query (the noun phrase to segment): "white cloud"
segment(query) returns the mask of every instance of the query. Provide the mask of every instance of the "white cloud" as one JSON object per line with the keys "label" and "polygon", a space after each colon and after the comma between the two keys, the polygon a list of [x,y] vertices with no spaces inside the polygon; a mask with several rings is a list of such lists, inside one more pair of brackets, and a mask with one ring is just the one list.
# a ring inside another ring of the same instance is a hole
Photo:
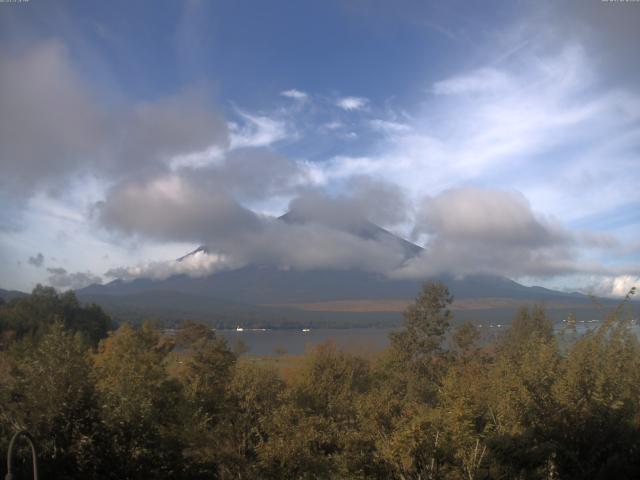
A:
{"label": "white cloud", "polygon": [[[411,116],[382,115],[365,97],[313,97],[316,110],[305,107],[310,94],[294,89],[281,92],[281,108],[259,113],[236,110],[236,123],[228,123],[201,105],[199,92],[188,92],[124,108],[121,116],[106,110],[90,85],[75,72],[63,47],[49,44],[2,63],[0,74],[12,86],[18,76],[30,79],[26,84],[0,90],[0,104],[25,113],[16,126],[24,135],[7,130],[1,149],[19,161],[6,163],[8,179],[19,189],[33,186],[42,174],[70,176],[80,169],[100,177],[103,192],[116,180],[120,182],[107,192],[101,212],[106,223],[118,230],[135,235],[189,242],[213,238],[224,229],[229,245],[237,227],[264,228],[258,214],[268,205],[285,203],[309,183],[336,192],[362,174],[406,187],[414,205],[427,194],[431,197],[421,205],[416,231],[431,247],[422,264],[407,265],[403,273],[452,270],[463,272],[482,270],[514,276],[568,274],[578,271],[608,274],[602,288],[617,292],[632,276],[583,259],[580,248],[613,250],[620,245],[614,235],[585,231],[572,233],[537,212],[551,212],[566,223],[584,215],[638,202],[640,126],[640,96],[635,88],[606,83],[592,56],[578,43],[535,45],[544,32],[530,42],[518,42],[518,51],[434,82],[424,97],[415,99]],[[362,246],[372,254],[349,263],[363,266],[383,250],[333,232],[294,229],[317,248],[336,248],[336,256],[323,252],[304,257],[304,241],[292,241],[299,250],[286,252],[291,232],[266,227],[253,245],[242,244],[244,259],[258,257],[271,248],[274,257],[287,264],[308,266],[320,262],[341,265]],[[317,162],[289,162],[277,155],[246,153],[253,146],[272,151],[314,128],[333,131],[332,140],[364,139],[343,144],[358,155],[340,155]],[[129,275],[147,271],[160,276],[177,269],[172,262],[151,262],[127,271]],[[216,271],[227,259],[202,259],[193,272]],[[364,153],[357,147],[375,134],[374,146]],[[19,259],[45,248],[34,242]],[[474,192],[469,185],[489,186],[490,194]],[[25,109],[24,105],[46,104],[52,108]],[[445,192],[452,188],[465,192],[456,197]],[[73,213],[83,222],[84,212],[79,206]],[[356,116],[338,112],[336,106],[346,111],[361,111]],[[83,266],[63,264],[71,270],[83,270]],[[346,125],[331,116],[350,118]],[[33,130],[19,123],[26,118]],[[41,67],[47,75],[35,75]],[[230,158],[234,168],[224,167]]]}
{"label": "white cloud", "polygon": [[411,131],[412,127],[408,124],[392,121],[380,119],[374,119],[369,122],[371,127],[376,130],[389,134],[407,133]]}
{"label": "white cloud", "polygon": [[285,97],[293,99],[299,101],[306,101],[309,97],[309,95],[305,92],[295,89],[291,89],[280,92],[282,93],[280,94]]}
{"label": "white cloud", "polygon": [[465,74],[457,76],[437,82],[433,86],[433,93],[437,95],[458,95],[462,94],[495,93],[511,87],[511,78],[503,72],[492,68],[481,68],[481,69]]}
{"label": "white cloud", "polygon": [[637,147],[640,143],[640,93],[602,82],[594,65],[581,45],[570,43],[555,49],[542,49],[531,43],[517,54],[492,65],[469,70],[435,83],[429,94],[422,99],[420,111],[409,120],[397,125],[394,116],[370,120],[371,127],[387,131],[389,137],[363,156],[339,155],[321,165],[328,182],[360,173],[382,177],[406,187],[416,199],[427,192],[432,194],[456,186],[474,183],[521,190],[538,210],[552,212],[567,222],[591,213],[621,206],[637,199],[637,184],[640,179],[634,166],[640,161]]}
{"label": "white cloud", "polygon": [[122,267],[109,270],[105,275],[114,278],[119,278],[125,280],[132,280],[136,278],[148,278],[154,280],[162,280],[170,277],[174,275],[187,275],[191,277],[200,278],[210,275],[219,271],[240,266],[234,263],[227,257],[221,254],[199,251],[193,253],[179,260],[159,261],[141,263],[137,265],[128,267]]}
{"label": "white cloud", "polygon": [[208,166],[221,164],[224,160],[224,155],[225,151],[219,147],[214,145],[202,151],[176,155],[170,160],[169,164],[170,168],[174,170],[187,167],[194,168],[199,168]]}
{"label": "white cloud", "polygon": [[628,294],[632,287],[640,288],[640,276],[634,275],[619,275],[617,276],[609,276],[599,279],[588,288],[584,290],[588,293],[592,293],[597,296],[617,298],[622,298]]}
{"label": "white cloud", "polygon": [[362,97],[348,96],[337,99],[336,105],[340,108],[344,110],[349,111],[363,110],[369,103],[369,99]]}
{"label": "white cloud", "polygon": [[337,121],[332,121],[324,124],[323,127],[327,130],[336,130],[344,127],[344,123]]}
{"label": "white cloud", "polygon": [[230,148],[233,149],[245,147],[252,147],[269,146],[288,137],[287,125],[284,121],[262,115],[252,114],[243,111],[237,110],[238,114],[244,120],[244,124],[240,125],[236,123],[229,123],[230,135]]}

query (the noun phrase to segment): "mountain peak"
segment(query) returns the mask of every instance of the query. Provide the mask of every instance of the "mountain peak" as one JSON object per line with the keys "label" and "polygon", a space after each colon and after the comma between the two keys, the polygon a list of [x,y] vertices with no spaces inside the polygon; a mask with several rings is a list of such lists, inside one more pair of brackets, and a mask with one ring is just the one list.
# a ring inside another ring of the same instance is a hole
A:
{"label": "mountain peak", "polygon": [[[348,225],[341,225],[339,229],[358,237],[367,240],[371,240],[391,242],[397,242],[403,249],[407,258],[411,258],[420,254],[423,250],[423,248],[411,242],[368,220],[363,218]],[[302,225],[315,222],[325,224],[321,219],[310,219],[301,215],[294,211],[290,211],[277,218],[288,224],[295,225]]]}
{"label": "mountain peak", "polygon": [[178,262],[180,262],[191,256],[192,256],[198,253],[203,253],[209,255],[210,251],[209,247],[205,245],[201,245],[201,246],[177,259]]}

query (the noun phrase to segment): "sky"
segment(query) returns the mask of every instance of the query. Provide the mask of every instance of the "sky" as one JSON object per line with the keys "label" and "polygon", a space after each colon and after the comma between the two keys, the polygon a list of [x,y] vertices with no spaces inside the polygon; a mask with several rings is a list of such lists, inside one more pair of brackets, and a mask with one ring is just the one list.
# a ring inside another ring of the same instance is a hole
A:
{"label": "sky", "polygon": [[[477,273],[504,275],[526,284],[619,297],[640,281],[640,116],[639,3],[594,0],[549,2],[532,1],[430,2],[360,0],[315,2],[177,1],[121,2],[31,0],[0,4],[0,288],[28,291],[40,283],[64,289],[139,277],[161,279],[177,273],[201,276],[254,263],[295,269],[358,268],[396,278],[425,278],[446,273],[461,276]],[[408,260],[396,243],[357,236],[356,232],[368,220],[424,247],[423,254]],[[282,222],[276,218],[291,210],[308,220],[304,224]],[[209,248],[184,262],[175,260],[201,245]]]}

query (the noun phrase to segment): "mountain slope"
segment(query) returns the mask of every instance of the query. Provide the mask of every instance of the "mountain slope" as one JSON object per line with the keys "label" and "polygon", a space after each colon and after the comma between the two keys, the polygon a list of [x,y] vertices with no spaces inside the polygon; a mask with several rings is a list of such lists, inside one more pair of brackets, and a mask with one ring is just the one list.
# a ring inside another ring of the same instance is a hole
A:
{"label": "mountain slope", "polygon": [[9,290],[1,289],[0,287],[0,298],[6,301],[7,301],[11,300],[15,298],[21,298],[27,296],[28,296],[28,294],[23,292],[13,290]]}
{"label": "mountain slope", "polygon": [[[118,317],[133,319],[148,316],[176,321],[182,317],[228,326],[236,323],[287,326],[312,322],[333,325],[391,324],[400,322],[400,312],[406,304],[417,296],[425,279],[419,280],[391,280],[383,275],[354,269],[335,270],[325,269],[305,270],[283,269],[272,266],[249,265],[239,269],[222,271],[203,278],[193,278],[186,275],[176,275],[164,280],[138,279],[128,282],[117,280],[105,285],[92,285],[76,292],[81,300],[97,302]],[[540,287],[527,287],[507,278],[493,275],[471,275],[461,278],[446,275],[436,278],[447,284],[456,301],[454,308],[458,317],[470,319],[497,318],[503,321],[510,317],[520,303],[544,302],[549,310],[563,317],[570,311],[579,310],[590,316],[595,315],[591,301],[587,296],[554,291]],[[363,222],[349,231],[359,237],[399,243],[408,258],[418,255],[423,249],[370,222]],[[286,223],[304,223],[304,219],[287,214],[279,218]],[[182,261],[197,253],[209,253],[208,246],[202,246],[177,260]]]}

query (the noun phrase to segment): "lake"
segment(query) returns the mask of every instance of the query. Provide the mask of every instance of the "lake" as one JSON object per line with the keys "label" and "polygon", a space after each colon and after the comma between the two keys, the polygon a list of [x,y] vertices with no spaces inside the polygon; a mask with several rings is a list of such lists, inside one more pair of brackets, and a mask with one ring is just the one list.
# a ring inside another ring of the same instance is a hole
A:
{"label": "lake", "polygon": [[[330,340],[335,342],[340,348],[355,352],[369,352],[383,349],[389,344],[389,333],[401,329],[397,328],[377,328],[315,329],[305,332],[301,329],[246,329],[242,331],[232,330],[216,330],[216,333],[225,338],[232,347],[239,341],[243,342],[251,355],[272,355],[279,352],[296,355],[304,353],[307,348]],[[482,336],[485,342],[499,335],[507,329],[508,325],[498,324],[486,324],[481,327]],[[578,322],[576,329],[578,336],[597,327],[601,323],[597,320]],[[635,334],[640,335],[640,326],[636,324],[632,328]],[[559,323],[554,326],[557,332],[563,328],[564,323]]]}
{"label": "lake", "polygon": [[250,355],[274,355],[278,350],[295,355],[304,353],[307,347],[316,345],[330,340],[335,342],[340,348],[352,351],[360,351],[381,350],[388,344],[388,334],[399,329],[385,328],[350,328],[348,329],[313,329],[305,333],[300,329],[246,330],[240,332],[235,330],[216,330],[216,333],[224,337],[231,347],[241,340],[246,346]]}
{"label": "lake", "polygon": [[[246,329],[242,331],[232,330],[216,330],[216,333],[225,338],[231,347],[239,341],[243,342],[251,355],[272,355],[279,352],[297,355],[304,353],[307,348],[330,340],[335,342],[338,347],[353,352],[368,352],[381,350],[389,344],[389,333],[400,330],[399,326],[395,328],[319,328],[305,332],[300,329],[275,329],[271,330],[257,329]],[[485,342],[503,333],[509,325],[500,324],[484,324],[481,328],[482,335]],[[576,325],[577,334],[581,335],[597,327],[601,323],[596,320],[580,322]],[[554,326],[557,332],[565,326],[561,321]],[[636,334],[640,336],[640,326],[636,324],[632,328]]]}

